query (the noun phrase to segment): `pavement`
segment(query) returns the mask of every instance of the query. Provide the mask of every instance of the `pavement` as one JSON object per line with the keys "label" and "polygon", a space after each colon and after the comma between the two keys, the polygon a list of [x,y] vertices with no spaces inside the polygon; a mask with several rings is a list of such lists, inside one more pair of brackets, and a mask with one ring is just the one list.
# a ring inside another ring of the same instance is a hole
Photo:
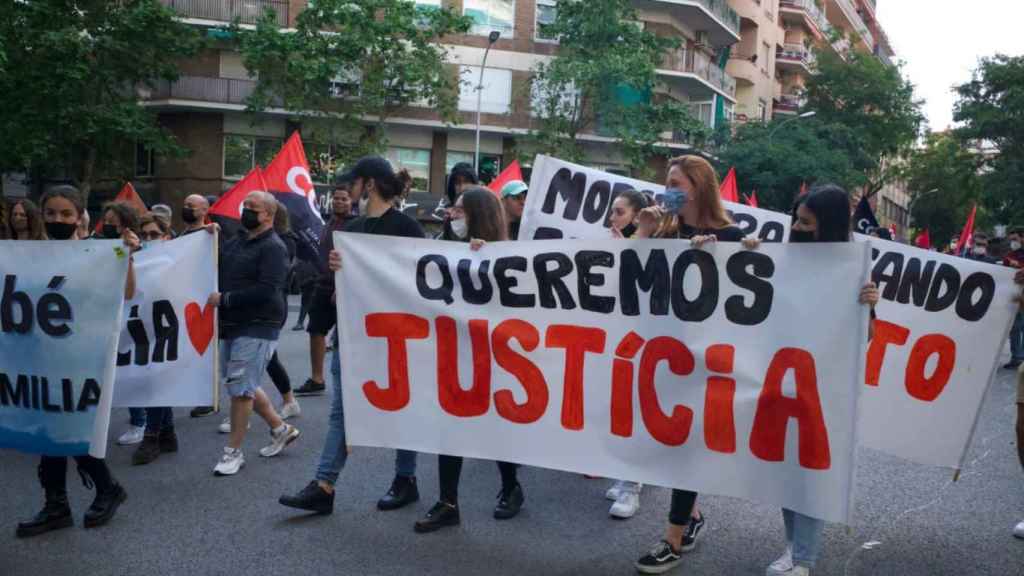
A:
{"label": "pavement", "polygon": [[[266,442],[264,426],[256,421],[245,443],[248,464],[237,477],[215,478],[211,472],[226,438],[216,432],[221,416],[191,419],[187,409],[175,409],[181,451],[143,467],[130,466],[131,448],[111,446],[107,461],[130,495],[115,519],[102,529],[81,529],[81,517],[92,498],[71,468],[67,481],[77,526],[25,541],[13,538],[16,521],[32,516],[43,503],[36,476],[36,457],[0,450],[0,576],[243,575],[629,575],[636,558],[659,539],[665,526],[670,491],[646,486],[639,513],[631,520],[611,520],[603,493],[612,481],[530,467],[519,470],[527,504],[519,518],[497,522],[491,516],[500,481],[494,463],[467,459],[460,488],[462,526],[424,535],[415,534],[411,526],[437,499],[436,457],[422,454],[419,463],[420,502],[401,511],[377,512],[375,502],[388,489],[393,473],[393,451],[356,447],[340,480],[333,516],[308,516],[279,506],[277,496],[298,490],[311,479],[326,430],[329,396],[302,398],[301,439],[275,459],[261,459],[256,450]],[[852,527],[828,524],[816,575],[867,576],[896,575],[1024,575],[1024,541],[1012,538],[1012,526],[1024,519],[1024,473],[1015,453],[1013,372],[1000,370],[989,391],[964,471],[954,484],[951,471],[916,465],[863,448],[859,453],[855,519]],[[784,549],[782,518],[778,508],[731,498],[702,495],[698,503],[709,521],[697,547],[672,574],[699,575],[759,575]],[[310,374],[306,334],[285,331],[279,352],[297,387]],[[128,410],[117,409],[112,420],[112,439],[128,427]],[[268,381],[265,390],[277,397]]]}

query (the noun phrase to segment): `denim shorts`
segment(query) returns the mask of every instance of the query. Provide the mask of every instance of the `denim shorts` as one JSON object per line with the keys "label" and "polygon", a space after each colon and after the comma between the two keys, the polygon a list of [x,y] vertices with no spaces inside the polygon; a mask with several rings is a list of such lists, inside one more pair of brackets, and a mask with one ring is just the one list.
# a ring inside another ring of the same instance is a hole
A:
{"label": "denim shorts", "polygon": [[240,397],[253,398],[260,386],[267,367],[277,347],[277,341],[247,337],[238,337],[233,339],[220,341],[220,361],[222,382],[231,397]]}

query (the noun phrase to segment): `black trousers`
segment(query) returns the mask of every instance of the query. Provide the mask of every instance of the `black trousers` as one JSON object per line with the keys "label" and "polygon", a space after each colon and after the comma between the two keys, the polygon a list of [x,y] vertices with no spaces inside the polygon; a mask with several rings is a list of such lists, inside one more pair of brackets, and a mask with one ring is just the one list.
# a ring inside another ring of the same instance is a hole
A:
{"label": "black trousers", "polygon": [[673,489],[671,496],[671,504],[669,516],[669,523],[676,525],[685,526],[690,523],[692,514],[698,494],[695,492],[683,490]]}
{"label": "black trousers", "polygon": [[[104,460],[85,455],[87,456],[74,456],[77,464],[79,473],[86,487],[90,489],[94,483],[98,492],[108,492],[114,485],[114,481]],[[48,492],[66,492],[67,457],[42,456],[39,465],[39,478],[44,489]]]}
{"label": "black trousers", "polygon": [[279,359],[276,349],[267,367],[267,372],[276,388],[282,396],[292,391],[290,382],[290,378],[285,368]]}
{"label": "black trousers", "polygon": [[[463,461],[463,457],[443,455],[438,455],[440,487],[440,500],[453,505],[458,505],[458,489]],[[518,464],[498,461],[497,465],[501,476],[503,490],[507,491],[512,489],[518,484],[517,477]]]}

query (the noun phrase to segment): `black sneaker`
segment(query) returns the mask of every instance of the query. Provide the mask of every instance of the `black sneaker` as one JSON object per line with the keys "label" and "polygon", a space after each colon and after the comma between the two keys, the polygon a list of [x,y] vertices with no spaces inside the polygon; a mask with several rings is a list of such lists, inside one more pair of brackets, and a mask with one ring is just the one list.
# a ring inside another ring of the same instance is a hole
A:
{"label": "black sneaker", "polygon": [[705,525],[705,517],[703,513],[701,513],[699,519],[691,519],[683,538],[681,552],[689,552],[694,549],[699,535]]}
{"label": "black sneaker", "polygon": [[1012,360],[1001,367],[1008,370],[1017,369],[1021,364],[1021,360]]}
{"label": "black sneaker", "polygon": [[494,510],[494,518],[500,520],[514,518],[520,511],[524,502],[524,494],[520,484],[517,483],[511,490],[507,491],[503,489],[498,495],[498,502]]}
{"label": "black sneaker", "polygon": [[314,480],[309,483],[306,487],[293,496],[283,495],[279,498],[279,503],[284,506],[325,515],[333,513],[334,493],[328,493],[319,486],[318,482]]}
{"label": "black sneaker", "polygon": [[386,495],[378,501],[377,508],[382,511],[396,510],[419,500],[418,490],[415,477],[396,476],[393,481],[392,485]]}
{"label": "black sneaker", "polygon": [[308,378],[303,385],[293,391],[294,395],[299,396],[307,396],[323,394],[326,388],[324,383],[315,381],[311,378]]}
{"label": "black sneaker", "polygon": [[88,528],[101,526],[109,522],[115,515],[119,506],[126,500],[127,496],[126,492],[120,484],[115,483],[108,491],[97,494],[91,506],[86,512],[84,516],[84,527]]}
{"label": "black sneaker", "polygon": [[305,326],[301,322],[297,322],[292,328],[292,331],[301,331],[305,330]]}
{"label": "black sneaker", "polygon": [[16,537],[23,538],[37,536],[47,532],[73,526],[73,522],[66,492],[62,491],[47,492],[46,501],[44,507],[37,515],[30,520],[17,524]]}
{"label": "black sneaker", "polygon": [[213,414],[217,412],[212,406],[204,406],[193,408],[190,412],[190,417],[197,418],[207,416]]}
{"label": "black sneaker", "polygon": [[416,521],[414,525],[414,531],[418,533],[425,533],[437,531],[443,527],[460,525],[460,515],[458,507],[441,501],[438,501],[430,510],[423,519]]}
{"label": "black sneaker", "polygon": [[676,567],[681,561],[681,553],[673,550],[670,544],[666,540],[661,540],[646,554],[636,561],[635,567],[638,572],[644,574],[662,574]]}

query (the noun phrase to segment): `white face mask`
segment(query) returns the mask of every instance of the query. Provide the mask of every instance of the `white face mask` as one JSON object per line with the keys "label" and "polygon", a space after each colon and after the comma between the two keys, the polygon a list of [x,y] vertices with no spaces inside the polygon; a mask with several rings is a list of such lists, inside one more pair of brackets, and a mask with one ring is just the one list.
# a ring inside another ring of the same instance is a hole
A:
{"label": "white face mask", "polygon": [[1022,244],[1018,241],[1011,241],[1010,244],[1010,248],[1013,252],[1014,251],[1020,250]]}
{"label": "white face mask", "polygon": [[985,247],[975,247],[972,252],[976,255],[981,256],[985,255],[987,251]]}
{"label": "white face mask", "polygon": [[465,239],[468,234],[468,225],[465,218],[461,218],[459,219],[450,221],[450,225],[453,233],[460,239]]}
{"label": "white face mask", "polygon": [[368,199],[365,193],[358,203],[358,212],[360,216],[365,216],[367,211]]}

